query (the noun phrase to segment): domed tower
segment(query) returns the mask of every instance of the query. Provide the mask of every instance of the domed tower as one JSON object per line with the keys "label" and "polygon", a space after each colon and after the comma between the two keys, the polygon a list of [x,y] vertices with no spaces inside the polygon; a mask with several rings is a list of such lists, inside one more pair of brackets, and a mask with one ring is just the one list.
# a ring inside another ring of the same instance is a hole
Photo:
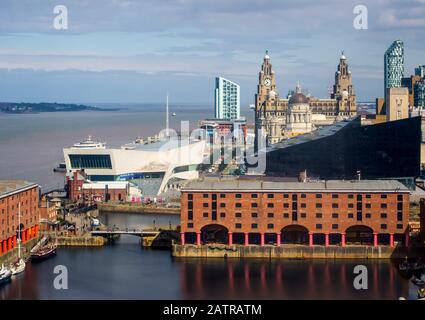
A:
{"label": "domed tower", "polygon": [[257,92],[255,96],[256,103],[255,107],[257,112],[265,111],[264,110],[269,99],[274,99],[277,97],[275,77],[274,71],[272,69],[272,65],[270,62],[270,57],[267,50],[266,51],[261,69],[259,73],[259,82],[257,86]]}
{"label": "domed tower", "polygon": [[301,87],[298,83],[294,94],[291,95],[288,102],[288,108],[286,116],[286,124],[285,135],[289,137],[310,132],[312,131],[312,114],[310,108],[309,100],[301,91]]}
{"label": "domed tower", "polygon": [[276,88],[275,74],[272,68],[268,51],[266,51],[259,75],[259,81],[257,87],[257,92],[255,95],[255,116],[256,132],[262,129],[265,129],[268,143],[274,143],[279,141],[282,137],[282,125],[284,125],[284,119],[276,118],[277,114],[276,110],[278,105],[279,97]]}
{"label": "domed tower", "polygon": [[347,58],[344,54],[344,51],[342,51],[338,68],[335,74],[335,83],[333,87],[333,92],[331,98],[336,100],[337,104],[337,115],[344,116],[352,116],[356,115],[356,97],[352,83],[352,75],[348,68]]}

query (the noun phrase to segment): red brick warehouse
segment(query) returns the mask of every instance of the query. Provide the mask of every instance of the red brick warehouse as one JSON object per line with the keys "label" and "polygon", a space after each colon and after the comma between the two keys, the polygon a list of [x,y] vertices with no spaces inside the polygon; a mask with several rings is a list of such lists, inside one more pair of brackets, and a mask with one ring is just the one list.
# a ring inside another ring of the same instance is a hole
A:
{"label": "red brick warehouse", "polygon": [[[38,236],[39,199],[39,186],[36,184],[21,180],[0,180],[0,255],[4,254],[17,246],[17,241],[20,237],[23,243]],[[21,224],[19,228],[18,220],[19,209],[21,213]],[[20,235],[17,233],[21,231]]]}
{"label": "red brick warehouse", "polygon": [[351,181],[335,180],[307,182],[290,182],[268,181],[264,178],[258,179],[218,178],[206,178],[201,181],[189,182],[182,191],[181,202],[181,242],[199,244],[213,242],[217,243],[249,245],[281,244],[330,245],[384,245],[393,246],[397,243],[408,245],[409,239],[408,226],[410,193],[407,187],[395,180],[373,180]]}

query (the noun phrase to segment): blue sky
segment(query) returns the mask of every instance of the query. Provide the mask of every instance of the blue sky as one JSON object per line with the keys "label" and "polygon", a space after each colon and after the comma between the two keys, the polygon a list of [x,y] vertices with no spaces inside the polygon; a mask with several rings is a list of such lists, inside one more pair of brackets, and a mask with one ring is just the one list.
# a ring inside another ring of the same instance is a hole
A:
{"label": "blue sky", "polygon": [[[172,101],[194,103],[213,104],[214,77],[220,75],[240,83],[243,106],[253,102],[259,71],[265,49],[269,50],[278,83],[278,91],[282,96],[295,87],[297,81],[314,95],[320,97],[327,96],[328,87],[332,85],[341,50],[345,50],[353,75],[355,88],[359,100],[371,100],[383,93],[383,54],[393,40],[402,39],[405,44],[405,74],[411,74],[415,66],[425,63],[425,0],[370,0],[362,1],[340,0],[156,0],[56,0],[1,0],[0,5],[0,101],[115,102],[162,102],[168,90]],[[53,8],[60,3],[68,8],[69,30],[54,30],[53,25]],[[363,3],[368,9],[369,28],[364,30],[353,29],[353,7]]]}

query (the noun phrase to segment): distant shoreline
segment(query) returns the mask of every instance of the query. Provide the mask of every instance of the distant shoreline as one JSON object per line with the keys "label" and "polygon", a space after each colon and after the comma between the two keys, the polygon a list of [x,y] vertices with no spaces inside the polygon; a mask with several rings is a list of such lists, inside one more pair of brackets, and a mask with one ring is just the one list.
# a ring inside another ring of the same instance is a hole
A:
{"label": "distant shoreline", "polygon": [[10,114],[35,114],[47,112],[63,112],[86,111],[118,111],[122,109],[118,108],[102,108],[98,107],[79,104],[52,103],[18,103],[0,102],[0,112]]}

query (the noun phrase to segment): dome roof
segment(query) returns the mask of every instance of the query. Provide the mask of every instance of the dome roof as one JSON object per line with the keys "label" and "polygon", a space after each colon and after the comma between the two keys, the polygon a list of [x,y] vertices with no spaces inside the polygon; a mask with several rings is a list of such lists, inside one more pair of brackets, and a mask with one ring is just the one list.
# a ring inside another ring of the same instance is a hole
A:
{"label": "dome roof", "polygon": [[289,100],[289,104],[295,104],[304,103],[308,104],[309,102],[308,98],[303,94],[298,92],[292,95]]}

